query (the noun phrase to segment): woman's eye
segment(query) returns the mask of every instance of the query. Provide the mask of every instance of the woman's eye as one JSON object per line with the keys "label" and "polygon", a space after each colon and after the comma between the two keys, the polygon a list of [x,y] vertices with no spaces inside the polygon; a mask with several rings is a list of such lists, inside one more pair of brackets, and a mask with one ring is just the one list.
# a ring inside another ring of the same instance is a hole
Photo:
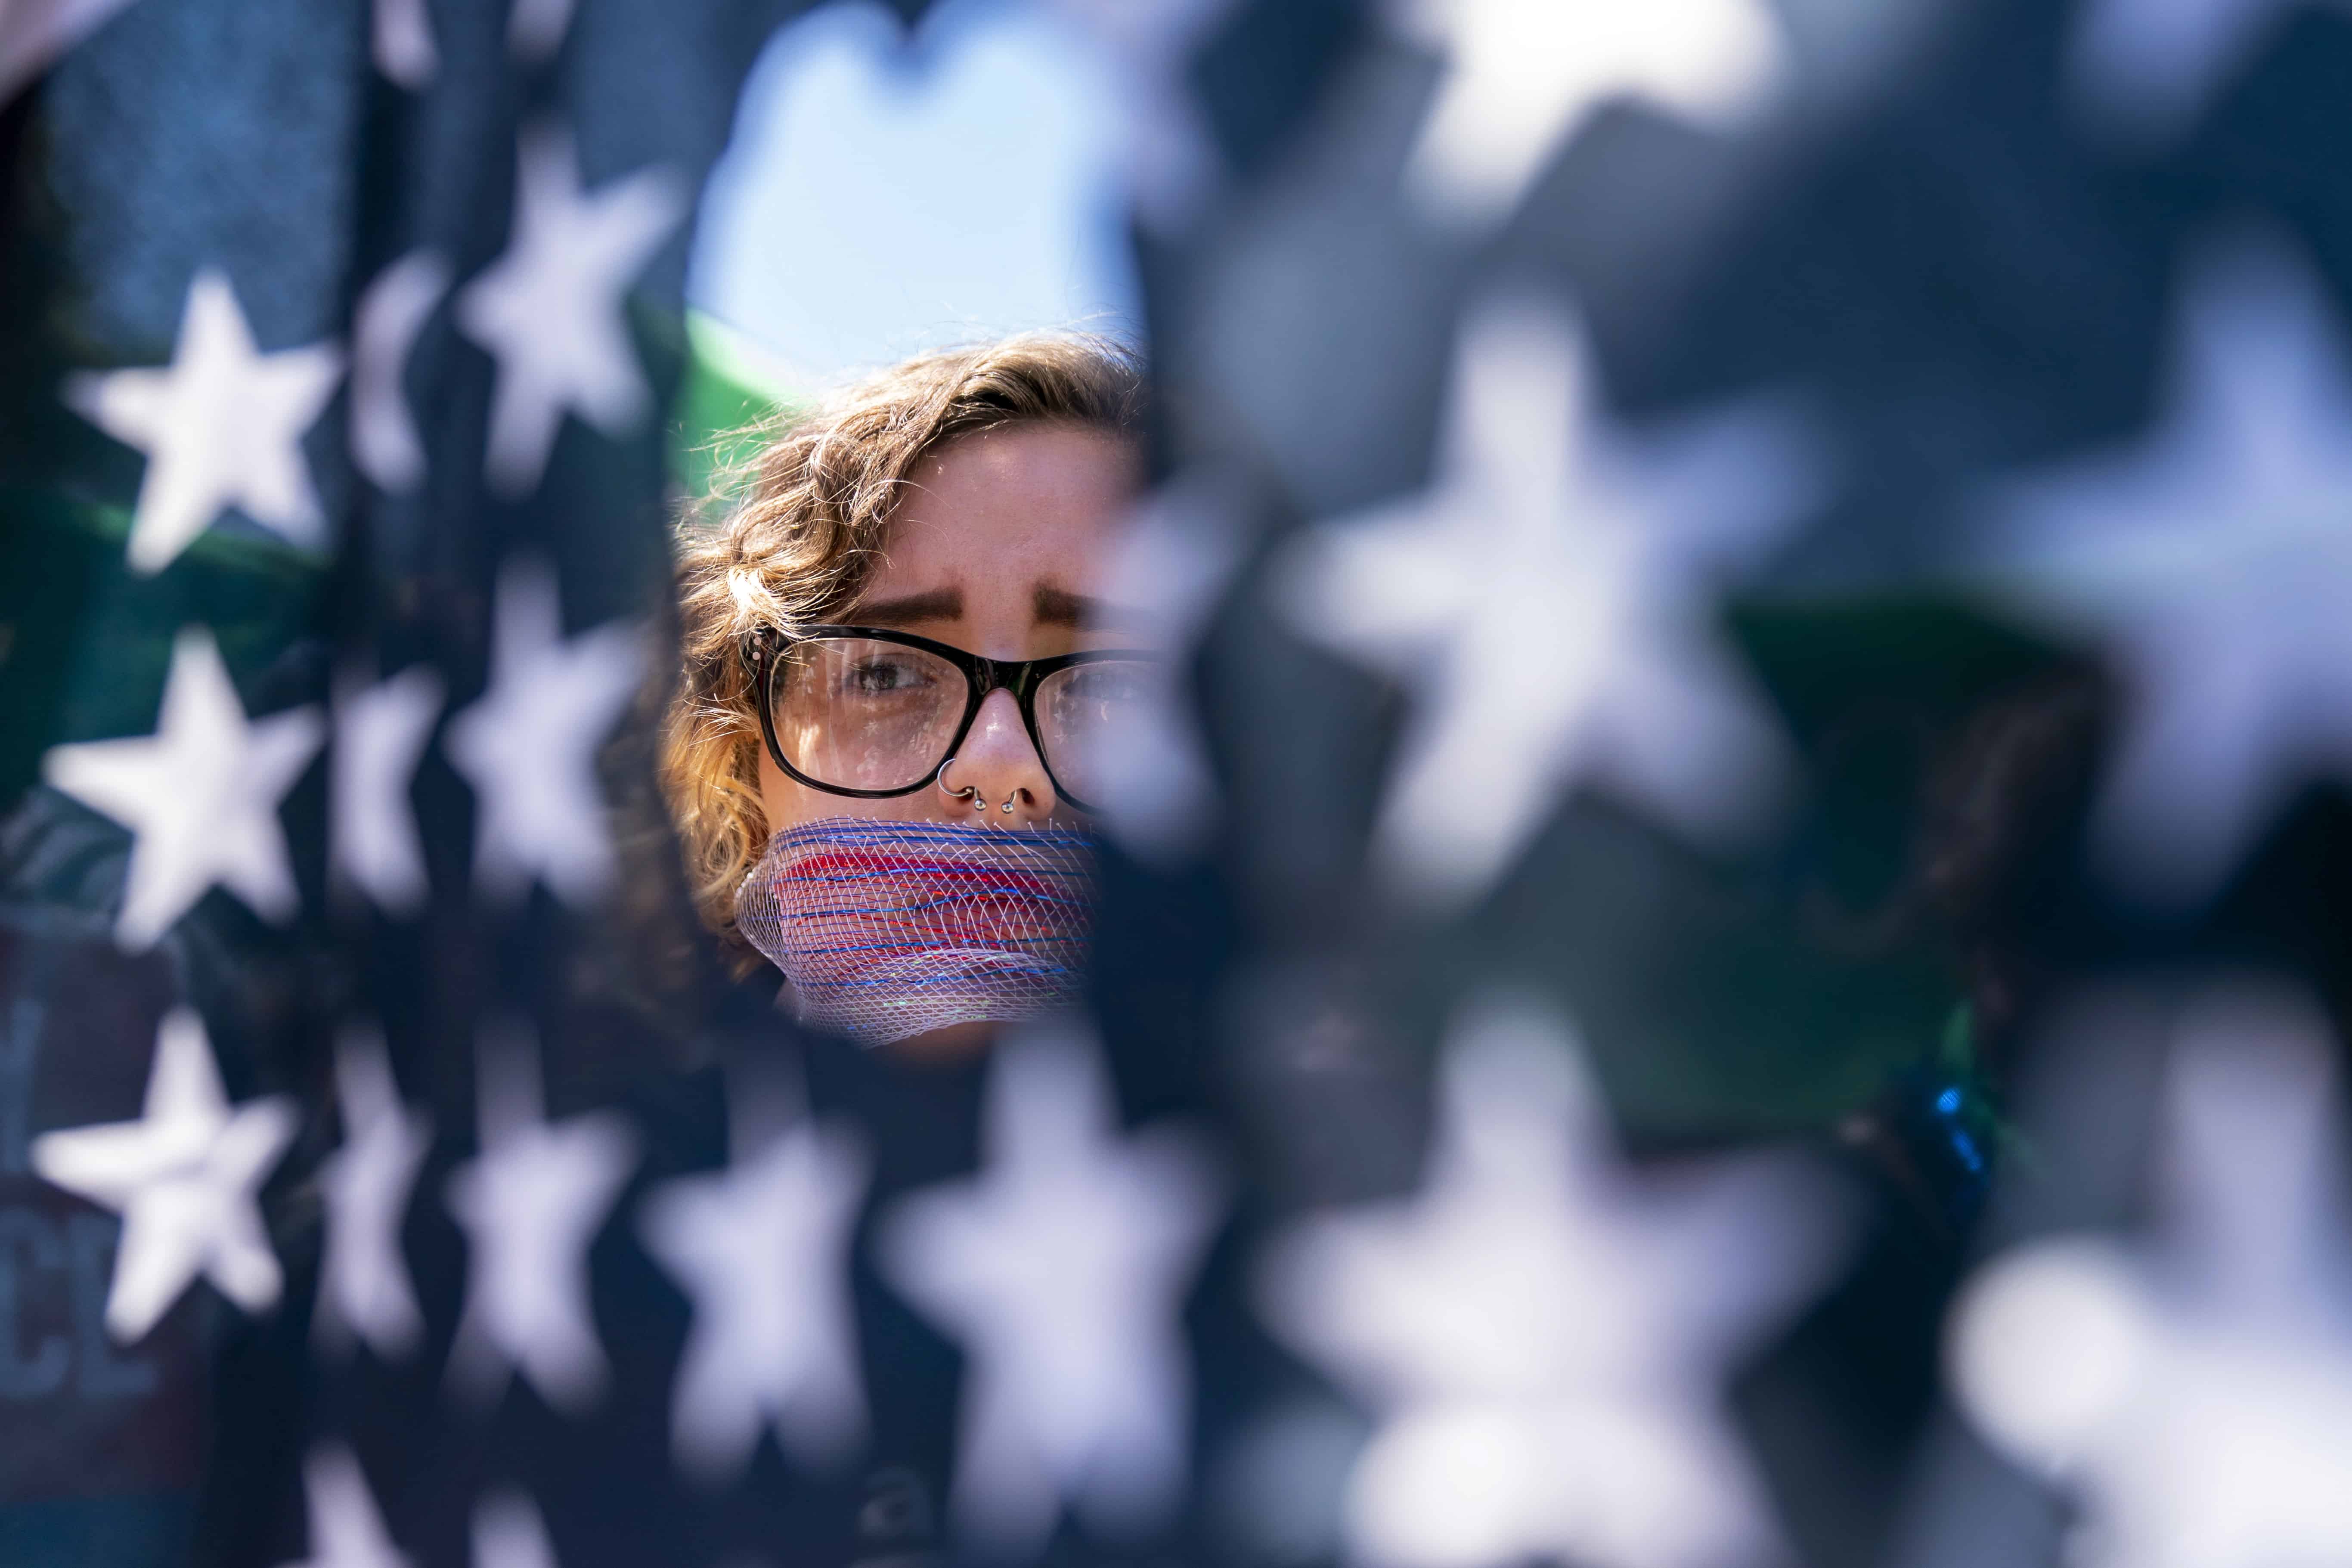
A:
{"label": "woman's eye", "polygon": [[865,696],[879,696],[902,692],[921,683],[919,672],[904,660],[867,660],[852,667],[845,686],[852,694]]}

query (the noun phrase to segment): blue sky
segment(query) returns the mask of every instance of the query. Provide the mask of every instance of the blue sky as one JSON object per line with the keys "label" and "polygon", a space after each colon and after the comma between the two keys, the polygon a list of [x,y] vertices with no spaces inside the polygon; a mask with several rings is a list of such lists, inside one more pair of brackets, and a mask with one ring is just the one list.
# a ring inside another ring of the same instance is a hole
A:
{"label": "blue sky", "polygon": [[768,363],[774,391],[808,392],[919,350],[1033,327],[1077,326],[1134,333],[1139,319],[1120,181],[1118,106],[1097,58],[1055,16],[1024,0],[945,0],[910,41],[893,15],[868,3],[824,6],[777,32],[750,73],[730,149],[708,183],[689,277],[689,300]]}

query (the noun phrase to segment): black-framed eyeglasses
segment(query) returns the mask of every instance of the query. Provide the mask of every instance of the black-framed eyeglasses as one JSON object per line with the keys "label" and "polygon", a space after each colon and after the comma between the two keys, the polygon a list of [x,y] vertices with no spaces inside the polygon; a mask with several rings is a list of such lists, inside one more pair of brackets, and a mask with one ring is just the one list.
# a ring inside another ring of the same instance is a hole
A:
{"label": "black-framed eyeglasses", "polygon": [[986,697],[1001,688],[1013,694],[1029,737],[1059,797],[1082,810],[1094,812],[1102,797],[1102,757],[1111,731],[1146,694],[1163,657],[1140,649],[1092,649],[1020,662],[1001,661],[914,634],[848,625],[821,625],[791,635],[771,627],[746,639],[763,740],[772,760],[795,781],[828,793],[865,799],[908,795],[932,784],[963,742]]}

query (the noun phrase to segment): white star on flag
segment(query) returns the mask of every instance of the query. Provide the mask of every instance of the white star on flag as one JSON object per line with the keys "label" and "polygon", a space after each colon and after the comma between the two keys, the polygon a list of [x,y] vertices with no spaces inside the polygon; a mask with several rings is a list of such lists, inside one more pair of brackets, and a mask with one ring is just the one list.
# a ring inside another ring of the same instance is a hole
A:
{"label": "white star on flag", "polygon": [[2303,5],[2344,12],[2344,0],[2088,0],[2080,9],[2070,49],[2074,85],[2099,129],[2125,142],[2154,147],[2190,132],[2219,88],[2248,63]]}
{"label": "white star on flag", "polygon": [[1190,474],[1177,477],[1129,510],[1105,563],[1100,591],[1108,602],[1136,608],[1150,618],[1154,642],[1171,656],[1150,670],[1142,700],[1125,705],[1117,725],[1093,741],[1087,771],[1098,779],[1102,820],[1129,849],[1164,865],[1179,861],[1200,848],[1213,828],[1220,809],[1219,793],[1185,683],[1186,658],[1241,563],[1246,542],[1239,518],[1240,501],[1216,476]]}
{"label": "white star on flag", "polygon": [[2186,272],[2165,408],[2154,430],[2132,446],[2001,485],[1987,500],[1996,534],[1984,588],[2034,620],[2105,642],[2126,679],[2128,715],[2093,823],[2094,851],[2115,883],[2155,906],[2188,906],[2213,892],[2294,788],[2318,778],[2352,775],[2352,380],[2342,331],[2309,270],[2279,243],[2249,239],[2205,252]]}
{"label": "white star on flag", "polygon": [[331,395],[344,367],[341,350],[329,342],[261,354],[226,275],[210,267],[198,269],[190,283],[170,366],[70,374],[63,388],[67,404],[110,436],[146,453],[148,461],[135,506],[126,559],[136,573],[153,574],[166,567],[231,504],[299,547],[318,548],[325,543],[324,519],[299,443]]}
{"label": "white star on flag", "polygon": [[1689,1568],[1774,1560],[1780,1537],[1753,1469],[1727,1424],[1722,1384],[1730,1372],[1823,1284],[1849,1227],[1842,1191],[1795,1161],[1762,1154],[1641,1178],[1622,1168],[1571,1037],[1554,1016],[1529,1004],[1488,997],[1457,1020],[1441,1065],[1437,1119],[1423,1188],[1411,1198],[1307,1218],[1276,1238],[1261,1258],[1256,1294],[1270,1327],[1369,1405],[1378,1422],[1349,1479],[1342,1522],[1350,1560],[1379,1568],[1494,1568],[1530,1561],[1572,1562],[1596,1568]]}
{"label": "white star on flag", "polygon": [[488,689],[450,721],[444,742],[449,760],[471,783],[478,801],[474,868],[478,888],[493,899],[519,898],[534,876],[569,903],[585,907],[601,895],[614,873],[611,837],[595,772],[595,752],[636,692],[644,654],[644,631],[635,624],[607,623],[568,640],[562,638],[558,586],[542,562],[517,559],[501,569],[497,588]]}
{"label": "white star on flag", "polygon": [[656,1189],[641,1208],[639,1230],[647,1249],[692,1297],[696,1312],[672,1399],[674,1446],[681,1466],[706,1480],[719,1481],[741,1471],[763,1431],[772,1426],[787,1453],[814,1466],[837,1459],[862,1440],[866,1426],[847,1274],[850,1242],[870,1169],[865,1146],[850,1128],[798,1122],[776,1131],[723,1172],[671,1181]]}
{"label": "white star on flag", "polygon": [[1656,0],[1642,5],[1608,4],[1601,0],[1389,0],[1391,22],[1402,36],[1441,55],[1444,70],[1405,168],[1406,189],[1426,213],[1465,226],[1488,226],[1514,211],[1546,162],[1600,107],[1619,97],[1643,100],[1711,126],[1736,124],[1765,106],[1782,86],[1790,63],[1777,9],[1766,0]]}
{"label": "white star on flag", "polygon": [[509,1371],[519,1368],[551,1406],[577,1413],[601,1395],[608,1373],[590,1310],[587,1250],[636,1162],[636,1137],[625,1117],[614,1111],[590,1112],[556,1122],[545,1121],[537,1047],[525,1031],[510,1026],[483,1038],[478,1054],[478,1156],[453,1172],[447,1185],[447,1205],[468,1238],[471,1253],[466,1299],[447,1372],[452,1387],[469,1396],[494,1396],[504,1389]]}
{"label": "white star on flag", "polygon": [[903,1198],[883,1215],[876,1256],[886,1279],[963,1344],[968,1363],[951,1505],[958,1526],[984,1549],[1010,1556],[1042,1546],[1066,1500],[1092,1530],[1114,1534],[1148,1528],[1180,1497],[1186,1465],[1191,1375],[1181,1321],[1184,1298],[1223,1206],[1222,1186],[1206,1154],[1183,1131],[1159,1126],[1122,1139],[1097,1049],[1076,1031],[1023,1034],[997,1047],[982,1116],[984,1169],[975,1179]]}
{"label": "white star on flag", "polygon": [[309,1556],[285,1568],[412,1568],[410,1558],[394,1545],[356,1457],[348,1447],[331,1442],[315,1446],[304,1458],[303,1478],[311,1546]]}
{"label": "white star on flag", "polygon": [[340,1349],[356,1336],[386,1360],[405,1356],[424,1328],[402,1248],[402,1226],[414,1183],[431,1143],[430,1117],[403,1104],[380,1032],[357,1027],[346,1030],[337,1043],[336,1080],[344,1136],[341,1147],[322,1163],[318,1179],[326,1211],[326,1240],[313,1325],[314,1338],[323,1348]]}
{"label": "white star on flag", "polygon": [[1468,902],[1490,886],[1569,789],[1596,783],[1697,838],[1725,838],[1770,813],[1789,773],[1785,743],[1714,626],[1713,585],[1769,544],[1819,492],[1819,450],[1797,418],[1763,403],[1704,416],[1661,433],[1636,435],[1608,421],[1580,330],[1560,310],[1531,303],[1483,305],[1465,321],[1432,486],[1420,495],[1311,529],[1276,563],[1276,589],[1300,633],[1408,686],[1414,703],[1374,834],[1373,858],[1384,879],[1409,898],[1443,910]]}
{"label": "white star on flag", "polygon": [[298,1118],[292,1099],[275,1095],[232,1106],[226,1100],[204,1024],[193,1010],[178,1006],[162,1020],[140,1120],[47,1132],[32,1142],[31,1166],[44,1180],[122,1215],[122,1227],[104,1314],[106,1331],[120,1343],[142,1338],[200,1274],[245,1311],[257,1313],[277,1302],[282,1280],[255,1197],[293,1137]]}
{"label": "white star on flag", "polygon": [[59,744],[44,754],[45,782],[128,827],[133,836],[115,939],[128,952],[148,949],[215,884],[228,888],[266,918],[282,922],[293,915],[300,902],[277,809],[321,742],[323,725],[320,709],[310,705],[248,721],[209,631],[192,626],[177,634],[153,736]]}
{"label": "white star on flag", "polygon": [[2352,1562],[2352,1248],[2347,1248],[2340,1091],[2325,1022],[2306,1002],[2241,989],[2209,996],[2184,1019],[2169,1062],[2154,1191],[2155,1231],[2142,1241],[2075,1234],[2035,1242],[1993,1258],[1962,1289],[1946,1343],[1950,1378],[1964,1408],[1997,1450],[2063,1490],[2075,1506],[2067,1561],[2085,1568],[2208,1568]]}
{"label": "white star on flag", "polygon": [[373,58],[379,71],[399,86],[414,93],[429,85],[439,70],[439,55],[426,0],[373,0],[371,38]]}
{"label": "white star on flag", "polygon": [[331,757],[331,862],[335,871],[392,914],[410,914],[421,908],[429,890],[422,847],[409,791],[444,701],[442,679],[429,666],[415,665],[372,686],[348,669],[338,681],[333,710],[334,743]]}
{"label": "white star on flag", "polygon": [[5,106],[22,86],[39,76],[53,61],[128,5],[131,0],[16,0],[0,7],[0,106]]}
{"label": "white star on flag", "polygon": [[366,287],[354,310],[350,409],[351,449],[354,465],[381,489],[395,495],[414,491],[426,478],[427,459],[407,401],[404,379],[415,338],[449,287],[449,265],[436,252],[419,247],[383,268]]}
{"label": "white star on flag", "polygon": [[471,1568],[560,1568],[541,1512],[527,1494],[509,1486],[488,1494],[477,1502],[473,1516]]}
{"label": "white star on flag", "polygon": [[498,360],[485,473],[492,489],[507,496],[525,495],[538,484],[566,409],[609,436],[624,435],[646,418],[651,405],[622,308],[626,290],[685,213],[687,203],[676,174],[665,168],[645,169],[583,194],[570,134],[544,124],[526,131],[520,140],[511,238],[505,253],[462,290],[456,304],[458,326]]}
{"label": "white star on flag", "polygon": [[529,62],[542,61],[553,56],[560,47],[572,24],[576,0],[516,0],[509,14],[509,47],[516,57]]}
{"label": "white star on flag", "polygon": [[1187,78],[1188,65],[1207,35],[1234,10],[1236,0],[1054,0],[1056,7],[1097,44],[1124,111],[1129,191],[1140,216],[1162,232],[1179,229],[1197,212],[1219,175],[1218,154]]}

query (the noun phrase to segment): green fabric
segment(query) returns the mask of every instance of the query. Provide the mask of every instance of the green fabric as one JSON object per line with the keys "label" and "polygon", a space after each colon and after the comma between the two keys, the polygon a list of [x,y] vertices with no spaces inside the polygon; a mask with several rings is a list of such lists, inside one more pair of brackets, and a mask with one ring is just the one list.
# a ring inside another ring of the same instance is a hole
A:
{"label": "green fabric", "polygon": [[757,448],[752,428],[801,404],[782,370],[761,363],[741,341],[712,319],[689,310],[686,324],[686,365],[670,418],[670,462],[672,480],[683,494],[698,500],[709,497],[718,476]]}

